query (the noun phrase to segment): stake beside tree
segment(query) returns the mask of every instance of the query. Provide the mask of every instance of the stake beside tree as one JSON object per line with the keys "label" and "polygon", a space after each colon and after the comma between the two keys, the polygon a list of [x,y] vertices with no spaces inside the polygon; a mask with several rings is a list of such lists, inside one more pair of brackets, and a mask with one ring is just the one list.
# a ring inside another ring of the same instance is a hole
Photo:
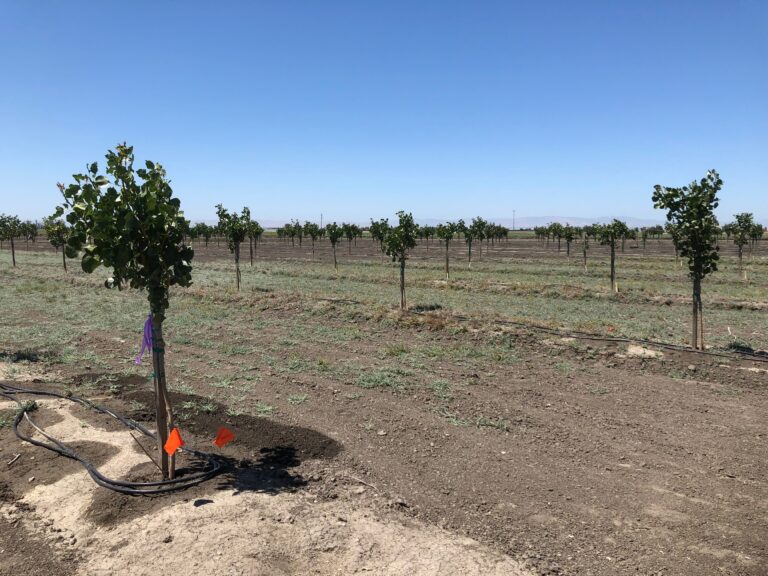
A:
{"label": "stake beside tree", "polygon": [[652,196],[655,208],[667,209],[667,219],[676,229],[675,246],[680,255],[688,259],[689,274],[693,282],[692,299],[692,335],[691,344],[694,349],[704,349],[704,332],[701,287],[703,279],[709,274],[717,270],[718,253],[717,240],[720,230],[714,212],[719,203],[717,195],[723,184],[716,170],[710,170],[704,178],[681,188],[668,188],[660,185],[656,185]]}
{"label": "stake beside tree", "polygon": [[53,217],[58,218],[66,212],[66,221],[72,226],[65,250],[68,257],[75,258],[82,252],[81,267],[87,273],[92,273],[101,265],[112,269],[112,276],[105,281],[106,286],[121,289],[126,285],[135,289],[147,291],[150,311],[157,425],[157,438],[163,479],[174,478],[175,460],[165,452],[164,447],[173,425],[173,415],[167,389],[164,358],[163,324],[169,303],[170,287],[174,285],[186,287],[191,285],[193,249],[183,243],[183,216],[178,198],[174,198],[164,168],[147,160],[144,168],[134,170],[133,147],[122,144],[106,154],[108,176],[99,175],[97,163],[92,163],[85,174],[74,174],[75,183],[68,186],[58,184],[64,198],[64,205],[59,207]]}

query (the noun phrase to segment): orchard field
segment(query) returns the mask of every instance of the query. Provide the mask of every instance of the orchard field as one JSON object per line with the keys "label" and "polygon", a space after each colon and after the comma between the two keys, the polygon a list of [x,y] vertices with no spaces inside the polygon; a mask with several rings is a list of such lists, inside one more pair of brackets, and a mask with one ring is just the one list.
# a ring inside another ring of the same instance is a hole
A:
{"label": "orchard field", "polygon": [[[354,574],[435,574],[737,574],[755,576],[768,574],[768,449],[765,416],[768,411],[768,249],[763,241],[746,257],[749,279],[742,281],[733,244],[722,240],[720,268],[703,283],[706,353],[689,351],[691,284],[668,239],[627,242],[617,256],[618,294],[611,291],[606,246],[590,245],[585,268],[578,242],[567,249],[516,231],[508,239],[474,247],[471,270],[462,240],[450,243],[450,280],[444,274],[445,248],[434,239],[412,250],[406,269],[407,311],[398,310],[398,271],[370,237],[338,243],[336,273],[328,240],[298,242],[264,235],[250,266],[247,241],[241,255],[242,286],[236,292],[234,265],[225,241],[196,242],[192,288],[174,291],[166,326],[168,383],[186,443],[207,448],[218,426],[227,423],[238,439],[222,451],[237,464],[230,475],[170,497],[137,499],[96,488],[78,465],[19,442],[10,430],[10,407],[0,414],[3,462],[0,466],[0,546],[18,562],[16,574],[118,574],[143,557],[143,569],[185,569],[191,574]],[[153,422],[150,367],[134,365],[146,311],[144,294],[105,290],[102,274],[85,275],[74,259],[65,275],[60,256],[39,237],[35,243],[16,245],[16,269],[7,250],[0,251],[0,380],[85,396],[140,421]],[[149,475],[151,465],[129,437],[109,441],[114,431],[94,412],[42,402],[39,419],[71,436],[92,459],[135,481]],[[220,550],[196,564],[173,551],[210,548]],[[33,539],[40,572],[27,562],[22,529]],[[64,510],[61,501],[80,501]]]}

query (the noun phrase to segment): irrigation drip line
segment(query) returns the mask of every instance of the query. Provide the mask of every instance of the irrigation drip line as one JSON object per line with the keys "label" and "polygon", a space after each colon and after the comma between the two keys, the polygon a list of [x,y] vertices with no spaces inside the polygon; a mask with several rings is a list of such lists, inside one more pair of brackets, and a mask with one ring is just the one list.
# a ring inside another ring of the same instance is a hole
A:
{"label": "irrigation drip line", "polygon": [[[29,414],[38,407],[34,402],[23,402],[17,395],[43,396],[63,399],[78,403],[88,408],[116,419],[130,429],[135,430],[156,441],[156,435],[139,423],[115,413],[107,408],[95,404],[84,398],[51,392],[16,387],[0,383],[0,396],[16,402],[19,408],[13,422],[13,431],[19,439],[52,451],[60,455],[80,462],[97,485],[121,493],[131,495],[158,495],[188,488],[201,483],[223,472],[224,464],[216,455],[182,447],[181,450],[201,459],[208,460],[204,470],[190,474],[180,478],[150,482],[129,482],[112,479],[104,475],[91,463],[65,444],[48,434],[33,421]],[[20,432],[19,425],[24,418],[39,434],[48,440],[48,442],[37,440]]]}
{"label": "irrigation drip line", "polygon": [[[768,363],[768,354],[759,352],[735,351],[729,353],[703,350],[696,350],[685,346],[643,339],[615,336],[607,336],[580,331],[566,330],[560,330],[517,321],[496,319],[491,322],[497,324],[510,325],[544,332],[563,337],[571,337],[581,339],[613,342],[634,343],[642,344],[676,351],[729,358],[737,356],[750,361]],[[465,322],[473,320],[469,317],[461,315],[453,315],[452,318]],[[424,312],[413,312],[423,316]]]}

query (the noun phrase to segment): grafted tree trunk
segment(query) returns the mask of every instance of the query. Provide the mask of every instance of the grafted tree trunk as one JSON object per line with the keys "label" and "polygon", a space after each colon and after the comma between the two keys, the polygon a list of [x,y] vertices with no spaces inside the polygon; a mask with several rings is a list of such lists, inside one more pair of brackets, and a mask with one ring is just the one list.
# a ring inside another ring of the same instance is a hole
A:
{"label": "grafted tree trunk", "polygon": [[175,475],[175,457],[167,454],[164,448],[174,424],[173,415],[167,389],[164,358],[164,341],[162,327],[164,317],[162,313],[152,313],[152,356],[153,360],[156,412],[157,436],[158,448],[160,455],[160,467],[164,479],[173,479]]}

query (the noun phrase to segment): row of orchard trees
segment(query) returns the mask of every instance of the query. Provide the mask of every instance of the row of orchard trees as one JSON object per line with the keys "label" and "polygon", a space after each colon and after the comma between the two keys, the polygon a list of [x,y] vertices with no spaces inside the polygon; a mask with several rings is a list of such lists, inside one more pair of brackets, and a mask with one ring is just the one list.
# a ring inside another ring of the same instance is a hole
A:
{"label": "row of orchard trees", "polygon": [[[107,153],[106,174],[101,174],[96,163],[89,164],[85,173],[73,174],[73,184],[59,185],[64,201],[46,222],[50,226],[52,243],[62,241],[66,257],[80,258],[83,271],[90,274],[102,266],[110,270],[105,287],[122,289],[128,287],[146,292],[149,306],[148,325],[150,329],[160,465],[164,479],[174,478],[174,452],[163,449],[174,424],[165,375],[163,326],[169,304],[171,286],[189,287],[192,282],[193,248],[186,243],[190,228],[161,165],[147,160],[142,168],[134,168],[133,148],[124,143]],[[694,348],[704,348],[701,297],[701,281],[717,269],[718,254],[717,241],[721,230],[714,215],[722,182],[716,171],[710,171],[703,179],[679,188],[656,186],[652,196],[655,207],[666,210],[668,223],[675,227],[674,241],[677,251],[687,260],[693,287],[692,344]],[[371,223],[371,236],[381,244],[382,251],[400,265],[400,307],[405,309],[405,268],[409,253],[417,244],[419,229],[411,214],[400,211],[396,226],[390,226],[386,220]],[[256,230],[247,208],[238,213],[229,211],[218,205],[219,226],[235,256],[238,285],[240,245]],[[434,233],[446,245],[446,259],[449,244],[459,232],[468,244],[479,239],[480,219],[475,219],[468,227],[460,222],[436,225]],[[598,237],[615,249],[615,244],[626,232],[626,224],[616,221],[601,228]],[[3,215],[0,220],[2,238],[17,238],[17,218]],[[344,235],[342,226],[332,223],[323,229],[334,247]],[[742,238],[739,230],[752,225],[747,218],[738,219],[730,232],[735,238]],[[319,226],[308,228],[319,237]]]}

